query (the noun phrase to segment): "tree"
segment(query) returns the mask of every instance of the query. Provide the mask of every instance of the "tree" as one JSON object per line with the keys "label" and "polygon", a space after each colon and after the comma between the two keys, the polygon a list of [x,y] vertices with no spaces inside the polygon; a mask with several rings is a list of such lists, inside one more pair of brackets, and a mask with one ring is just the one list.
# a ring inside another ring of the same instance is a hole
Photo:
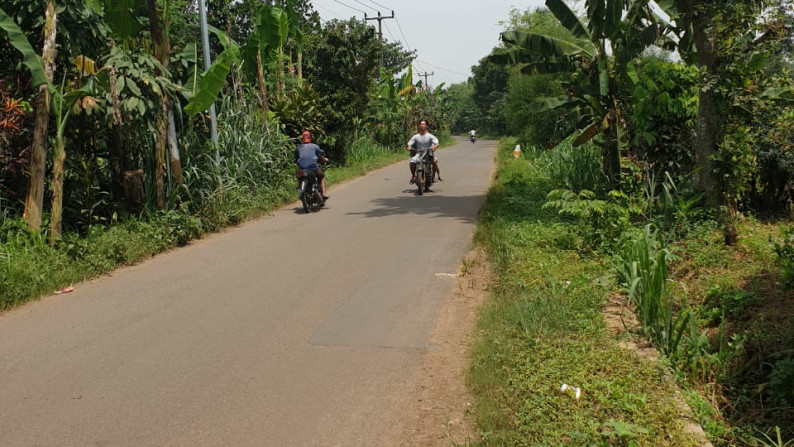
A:
{"label": "tree", "polygon": [[[507,31],[500,35],[506,47],[493,53],[489,59],[495,63],[520,65],[522,73],[571,73],[581,76],[582,82],[572,86],[567,98],[545,98],[530,107],[537,112],[563,107],[583,110],[583,129],[574,142],[576,146],[601,135],[603,169],[614,187],[619,187],[620,171],[620,156],[627,148],[626,122],[618,91],[619,82],[631,82],[634,75],[632,61],[651,45],[660,39],[662,31],[655,14],[646,1],[620,0],[587,0],[585,4],[588,22],[584,26],[563,0],[547,0],[546,5],[563,26],[571,32],[575,39],[567,40],[545,35],[518,31]],[[611,46],[611,52],[607,52],[607,45]]]}
{"label": "tree", "polygon": [[24,212],[24,219],[31,228],[37,230],[41,229],[41,224],[43,209],[44,175],[46,160],[46,141],[48,130],[51,96],[49,89],[51,85],[55,66],[55,42],[57,31],[57,16],[55,0],[49,0],[46,7],[44,30],[43,28],[44,41],[42,53],[43,71],[46,78],[37,80],[39,90],[36,102],[36,114],[29,170],[30,174]]}
{"label": "tree", "polygon": [[343,144],[344,138],[353,134],[355,125],[350,123],[359,123],[364,119],[370,98],[369,94],[374,85],[380,58],[380,45],[374,30],[363,21],[352,18],[346,21],[336,20],[329,21],[319,34],[309,36],[306,43],[307,49],[304,64],[304,74],[321,98],[324,118],[323,133],[328,136],[337,136],[336,142],[330,138],[326,140],[331,156],[343,156]]}
{"label": "tree", "polygon": [[764,20],[761,13],[775,2],[764,0],[752,0],[744,2],[691,0],[675,0],[663,5],[674,23],[669,27],[679,35],[677,48],[685,61],[697,64],[702,73],[696,129],[695,160],[697,167],[697,186],[711,206],[723,206],[724,230],[726,243],[734,243],[737,236],[734,223],[742,197],[747,191],[755,169],[754,138],[751,134],[753,113],[749,112],[757,100],[764,81],[763,69],[771,53],[770,44],[784,37],[782,22],[772,14]]}
{"label": "tree", "polygon": [[478,108],[483,119],[481,126],[483,132],[503,133],[504,129],[503,121],[501,115],[502,101],[506,92],[509,75],[508,68],[499,63],[495,63],[486,57],[480,60],[478,65],[470,67],[473,75],[470,79],[473,87],[472,98]]}

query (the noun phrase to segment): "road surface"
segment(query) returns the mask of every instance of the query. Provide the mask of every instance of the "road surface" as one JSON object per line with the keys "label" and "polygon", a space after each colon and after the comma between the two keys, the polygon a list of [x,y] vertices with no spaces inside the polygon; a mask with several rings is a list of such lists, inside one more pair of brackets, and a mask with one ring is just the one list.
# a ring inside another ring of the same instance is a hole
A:
{"label": "road surface", "polygon": [[433,192],[417,196],[405,161],[331,188],[328,208],[307,216],[296,202],[269,215],[95,280],[77,285],[72,293],[48,297],[0,315],[0,446],[379,446],[396,418],[395,409],[420,372],[418,365],[429,348],[429,336],[462,257],[469,251],[475,221],[490,182],[496,144],[490,141],[463,142],[438,152],[445,181],[436,184]]}

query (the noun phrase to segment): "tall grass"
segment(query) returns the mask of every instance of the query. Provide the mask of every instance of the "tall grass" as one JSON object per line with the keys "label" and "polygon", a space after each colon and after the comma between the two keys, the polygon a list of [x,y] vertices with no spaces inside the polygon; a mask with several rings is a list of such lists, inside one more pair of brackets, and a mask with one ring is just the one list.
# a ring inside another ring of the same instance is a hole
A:
{"label": "tall grass", "polygon": [[666,355],[673,355],[677,353],[680,340],[686,329],[687,311],[676,312],[676,305],[671,286],[667,278],[668,262],[672,255],[666,248],[660,246],[657,230],[652,230],[650,226],[646,226],[643,234],[634,240],[624,252],[616,256],[616,269],[627,290],[628,301],[634,305],[636,313],[643,326],[643,332],[652,340],[657,343]]}
{"label": "tall grass", "polygon": [[577,193],[583,190],[599,192],[605,184],[605,179],[602,173],[600,148],[592,144],[586,144],[579,147],[573,147],[570,139],[566,139],[551,151],[547,151],[544,158],[548,161],[549,177],[558,189],[567,189]]}

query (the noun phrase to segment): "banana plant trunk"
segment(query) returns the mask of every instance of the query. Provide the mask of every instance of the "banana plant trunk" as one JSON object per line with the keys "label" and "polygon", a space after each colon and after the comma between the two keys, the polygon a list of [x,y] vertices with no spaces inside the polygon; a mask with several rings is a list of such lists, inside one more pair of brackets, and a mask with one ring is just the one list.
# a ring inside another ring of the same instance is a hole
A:
{"label": "banana plant trunk", "polygon": [[116,73],[117,73],[116,67],[111,67],[109,71],[109,84],[111,97],[112,117],[112,143],[110,148],[111,160],[111,166],[114,174],[113,189],[113,197],[116,198],[122,197],[123,189],[121,185],[122,173],[124,169],[123,163],[125,151],[124,138],[122,128],[123,122],[120,107],[119,93]]}
{"label": "banana plant trunk", "polygon": [[261,51],[257,50],[257,72],[258,82],[262,99],[262,107],[266,129],[268,125],[268,119],[269,109],[267,89],[264,75],[263,64],[261,55]]}
{"label": "banana plant trunk", "polygon": [[178,142],[172,105],[170,99],[166,97],[167,98],[167,102],[166,106],[168,123],[167,136],[169,151],[171,170],[172,174],[179,185],[183,184],[183,181],[181,177],[181,160],[178,146]]}
{"label": "banana plant trunk", "polygon": [[62,233],[63,201],[63,190],[64,168],[66,156],[62,125],[59,123],[59,130],[55,140],[53,162],[53,174],[52,185],[53,193],[51,209],[50,232],[50,237],[49,241],[51,246],[54,246],[61,237]]}
{"label": "banana plant trunk", "polygon": [[[46,148],[49,120],[51,97],[46,83],[39,87],[39,91],[36,101],[36,111],[29,169],[29,178],[23,217],[29,227],[37,231],[41,229],[41,225],[43,209],[43,198],[45,182]],[[44,40],[42,55],[46,78],[51,84],[55,67],[55,46],[57,26],[57,17],[55,1],[49,0],[45,11]]]}
{"label": "banana plant trunk", "polygon": [[[155,206],[159,209],[165,209],[166,184],[165,186],[166,172],[165,154],[167,143],[167,118],[169,110],[169,102],[166,94],[164,91],[161,106],[162,106],[156,122],[157,136],[154,147],[155,171]],[[164,68],[167,69],[169,64],[170,44],[168,34],[163,32],[160,23],[156,0],[147,0],[147,6],[150,24],[150,30],[154,47],[155,56]]]}

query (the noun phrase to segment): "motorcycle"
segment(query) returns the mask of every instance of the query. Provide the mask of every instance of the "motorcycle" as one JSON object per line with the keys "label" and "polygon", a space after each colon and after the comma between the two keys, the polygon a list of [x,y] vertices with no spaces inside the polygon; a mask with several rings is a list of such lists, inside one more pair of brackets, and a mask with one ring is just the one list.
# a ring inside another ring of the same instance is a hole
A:
{"label": "motorcycle", "polygon": [[299,169],[297,172],[297,179],[299,184],[300,198],[304,211],[307,213],[315,212],[324,206],[325,201],[322,195],[320,181],[315,173],[310,170]]}
{"label": "motorcycle", "polygon": [[433,165],[433,150],[428,150],[419,156],[419,161],[416,165],[416,183],[419,195],[421,195],[425,192],[430,191],[430,187],[433,183],[434,176]]}
{"label": "motorcycle", "polygon": [[473,135],[471,135],[470,138],[471,143],[475,143],[476,139],[477,138]]}

